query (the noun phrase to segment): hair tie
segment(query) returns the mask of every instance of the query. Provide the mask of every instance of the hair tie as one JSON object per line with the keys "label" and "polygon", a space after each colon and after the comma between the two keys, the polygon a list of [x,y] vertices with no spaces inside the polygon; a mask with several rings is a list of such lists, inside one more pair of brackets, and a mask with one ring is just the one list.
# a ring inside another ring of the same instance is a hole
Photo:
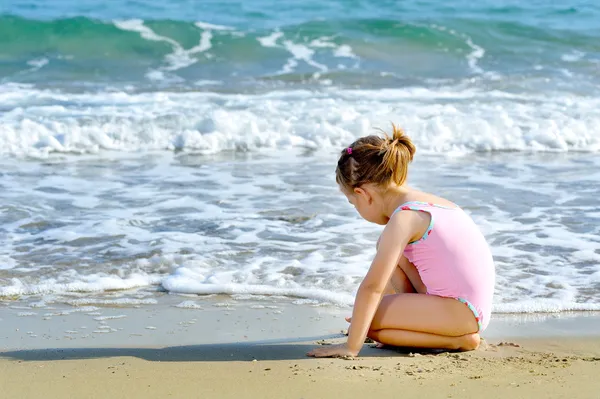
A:
{"label": "hair tie", "polygon": [[346,150],[349,155],[353,154],[352,153],[352,148],[350,147],[349,146]]}

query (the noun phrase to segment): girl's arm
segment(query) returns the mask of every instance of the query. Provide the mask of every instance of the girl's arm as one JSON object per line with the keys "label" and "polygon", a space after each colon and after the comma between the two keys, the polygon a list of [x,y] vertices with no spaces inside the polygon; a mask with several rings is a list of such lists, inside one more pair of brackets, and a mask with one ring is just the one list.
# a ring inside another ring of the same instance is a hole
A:
{"label": "girl's arm", "polygon": [[418,216],[416,212],[398,212],[387,224],[380,238],[377,253],[365,277],[358,290],[354,305],[351,324],[349,330],[348,340],[346,346],[355,357],[361,349],[376,311],[383,296],[387,283],[391,277],[406,246],[423,228],[423,219]]}
{"label": "girl's arm", "polygon": [[379,240],[377,253],[368,272],[359,288],[355,301],[351,323],[347,342],[339,345],[331,345],[315,348],[306,355],[318,357],[357,356],[361,349],[369,328],[382,297],[386,286],[407,244],[415,238],[420,237],[430,223],[417,212],[397,212],[387,224]]}

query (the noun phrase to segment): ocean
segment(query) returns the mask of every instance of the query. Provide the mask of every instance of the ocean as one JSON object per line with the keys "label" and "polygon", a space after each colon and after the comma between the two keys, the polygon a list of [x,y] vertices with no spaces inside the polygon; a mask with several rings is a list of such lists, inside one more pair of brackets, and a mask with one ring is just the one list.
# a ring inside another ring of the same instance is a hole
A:
{"label": "ocean", "polygon": [[339,151],[355,139],[397,122],[415,141],[418,151],[409,176],[409,184],[456,201],[476,220],[492,248],[498,270],[494,313],[532,313],[600,310],[600,7],[596,2],[580,0],[561,5],[550,1],[385,1],[340,0],[318,1],[71,1],[13,0],[0,2],[0,302],[17,309],[38,309],[56,304],[112,306],[145,306],[168,294],[187,294],[184,306],[194,307],[208,295],[229,295],[229,301],[290,301],[318,306],[349,306],[374,254],[381,227],[362,221],[336,187],[334,172]]}

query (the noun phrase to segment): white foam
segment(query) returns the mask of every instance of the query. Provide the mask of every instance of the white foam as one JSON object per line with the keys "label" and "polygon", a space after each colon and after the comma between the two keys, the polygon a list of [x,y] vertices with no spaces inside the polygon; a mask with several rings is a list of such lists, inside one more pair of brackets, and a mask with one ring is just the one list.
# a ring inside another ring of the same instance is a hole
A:
{"label": "white foam", "polygon": [[333,48],[333,54],[335,57],[346,58],[358,58],[354,53],[351,46],[347,45],[348,44],[339,45],[330,41],[334,37],[323,37],[312,40],[307,47],[314,48]]}
{"label": "white foam", "polygon": [[143,20],[135,19],[129,20],[118,20],[113,22],[116,27],[123,30],[139,33],[141,37],[147,40],[169,43],[174,51],[164,57],[167,65],[156,70],[149,70],[146,74],[147,78],[153,80],[166,80],[177,81],[180,79],[174,76],[166,77],[165,72],[173,72],[190,66],[196,63],[198,59],[192,56],[210,50],[212,46],[211,42],[213,35],[212,30],[225,31],[231,30],[231,28],[223,26],[213,25],[201,22],[198,22],[194,25],[203,30],[201,34],[200,43],[189,49],[184,49],[180,43],[168,37],[157,34],[150,28],[145,25]]}
{"label": "white foam", "polygon": [[14,296],[19,295],[30,295],[56,293],[81,292],[101,292],[109,290],[123,290],[148,286],[155,285],[160,282],[160,277],[138,274],[133,274],[127,278],[121,278],[117,276],[99,275],[92,275],[82,276],[75,278],[71,275],[68,276],[71,281],[65,282],[60,282],[53,278],[49,278],[38,284],[28,284],[17,278],[11,278],[9,285],[0,287],[0,297]]}
{"label": "white foam", "polygon": [[27,64],[33,68],[28,71],[31,72],[36,71],[42,68],[49,63],[48,59],[44,57],[40,58],[34,59],[28,61]]}
{"label": "white foam", "polygon": [[165,42],[170,44],[175,48],[181,48],[180,44],[174,40],[167,37],[156,34],[153,30],[148,27],[144,25],[144,21],[139,19],[133,19],[129,20],[119,20],[113,21],[114,25],[118,28],[123,30],[135,32],[139,33],[141,37],[147,40],[154,41]]}
{"label": "white foam", "polygon": [[164,72],[163,72],[159,70],[149,70],[145,75],[146,78],[150,80],[157,81],[162,81],[166,80],[166,76],[165,76]]}
{"label": "white foam", "polygon": [[288,64],[285,65],[280,73],[288,73],[293,71],[298,61],[303,61],[308,64],[316,68],[321,71],[325,72],[329,69],[327,68],[328,67],[313,60],[312,57],[316,52],[305,45],[293,42],[289,40],[285,40],[283,43],[284,48],[292,54],[293,58],[288,60]]}
{"label": "white foam", "polygon": [[236,30],[232,27],[222,25],[218,25],[200,21],[199,21],[194,24],[198,27],[205,30],[214,30],[229,31]]}
{"label": "white foam", "polygon": [[190,54],[194,54],[202,52],[209,50],[212,46],[211,42],[212,36],[212,35],[211,31],[204,31],[201,35],[200,43],[196,46],[188,50]]}
{"label": "white foam", "polygon": [[582,59],[582,58],[587,54],[583,52],[578,50],[573,50],[572,52],[565,54],[561,55],[561,59],[566,62],[576,62]]}
{"label": "white foam", "polygon": [[65,316],[70,315],[74,313],[82,313],[93,314],[87,312],[93,312],[97,310],[99,310],[99,308],[92,306],[86,306],[78,308],[74,309],[64,310],[44,314],[45,317],[60,316]]}
{"label": "white foam", "polygon": [[338,57],[349,58],[358,58],[349,45],[342,45],[340,46],[334,50],[334,56]]}
{"label": "white foam", "polygon": [[565,303],[561,301],[551,300],[544,299],[546,300],[523,300],[516,303],[501,303],[494,306],[493,312],[499,314],[507,314],[536,313],[554,313],[574,311],[600,311],[600,303],[577,303],[569,302]]}
{"label": "white foam", "polygon": [[184,301],[178,304],[174,306],[176,307],[186,309],[190,309],[203,310],[204,308],[203,306],[194,301]]}
{"label": "white foam", "polygon": [[279,31],[274,31],[274,32],[267,36],[261,37],[257,37],[257,40],[262,46],[267,47],[278,47],[277,41],[282,37],[283,37],[283,32]]}
{"label": "white foam", "polygon": [[118,319],[126,318],[128,316],[124,315],[112,315],[108,316],[103,316],[95,317],[94,320],[98,321],[102,321]]}
{"label": "white foam", "polygon": [[87,305],[112,306],[118,306],[120,307],[129,306],[150,305],[157,304],[156,300],[152,298],[141,299],[129,298],[108,299],[94,298],[81,298],[79,299],[69,300],[65,302],[73,306],[85,306],[87,310],[93,309],[94,310],[100,309],[92,306],[86,306]]}
{"label": "white foam", "polygon": [[195,82],[194,81],[194,85],[199,86],[219,85],[221,85],[225,82],[214,80],[199,80]]}
{"label": "white foam", "polygon": [[331,37],[321,37],[316,39],[315,39],[310,42],[309,46],[313,48],[337,48],[338,46],[334,43],[329,40],[334,39]]}
{"label": "white foam", "polygon": [[464,40],[465,44],[472,50],[466,56],[469,67],[473,73],[479,74],[483,74],[485,72],[478,64],[480,60],[484,57],[485,53],[485,49],[479,45],[473,42],[472,38],[466,34],[461,32],[457,32],[456,30],[447,28],[447,27],[435,24],[430,24],[429,28],[435,29],[446,34],[449,34],[462,40]]}
{"label": "white foam", "polygon": [[[339,148],[365,134],[373,134],[375,127],[386,127],[391,120],[400,123],[409,132],[421,152],[441,153],[483,151],[600,151],[600,140],[595,128],[600,124],[600,99],[563,94],[539,96],[469,90],[390,89],[375,91],[346,91],[334,89],[319,93],[301,91],[268,93],[260,95],[230,95],[211,93],[153,93],[133,94],[122,92],[68,95],[69,103],[58,108],[53,104],[64,103],[65,95],[57,92],[4,85],[0,90],[0,100],[9,110],[0,115],[0,155],[45,157],[52,152],[95,153],[106,150],[135,151],[186,149],[214,153],[226,150],[253,150],[259,148]],[[10,261],[0,259],[0,268],[12,267]]]}
{"label": "white foam", "polygon": [[329,38],[323,38],[314,40],[307,44],[299,43],[288,40],[284,40],[278,45],[278,40],[285,36],[282,32],[277,30],[267,36],[256,38],[262,46],[272,48],[281,48],[291,53],[292,57],[287,60],[286,63],[278,73],[285,74],[294,72],[300,61],[305,63],[313,67],[322,72],[329,71],[326,65],[317,62],[312,58],[316,51],[312,48],[334,48],[338,51],[339,57],[351,57],[352,52],[348,45],[339,47],[336,44],[325,41]]}
{"label": "white foam", "polygon": [[472,50],[472,52],[467,55],[468,64],[471,70],[476,73],[484,73],[483,69],[477,63],[482,59],[485,54],[485,49],[482,47],[474,43],[471,38],[465,35],[465,41]]}
{"label": "white foam", "polygon": [[[190,58],[189,55],[178,42],[170,38],[156,34],[152,29],[144,25],[144,21],[139,19],[130,19],[132,20],[112,21],[117,28],[127,31],[136,32],[143,38],[150,41],[155,41],[168,43],[173,48],[173,53],[167,55],[166,60],[169,65],[163,68],[166,70],[174,71],[191,65],[197,61]],[[164,78],[164,72],[160,70],[156,71],[149,71],[147,75],[150,78],[154,80],[160,80]]]}
{"label": "white foam", "polygon": [[8,254],[0,254],[0,270],[8,270],[14,268],[16,265],[16,261]]}
{"label": "white foam", "polygon": [[307,297],[339,305],[347,306],[353,303],[354,297],[346,293],[340,292],[339,293],[323,290],[299,287],[291,288],[287,288],[263,285],[237,284],[207,284],[175,275],[167,277],[162,283],[162,286],[169,291],[177,293],[198,294],[246,294],[269,295],[282,295],[294,297]]}

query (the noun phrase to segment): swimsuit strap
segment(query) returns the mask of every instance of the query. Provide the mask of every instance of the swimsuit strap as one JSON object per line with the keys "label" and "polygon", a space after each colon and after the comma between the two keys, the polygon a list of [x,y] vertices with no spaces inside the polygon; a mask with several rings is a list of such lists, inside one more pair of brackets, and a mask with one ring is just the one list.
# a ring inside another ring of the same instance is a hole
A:
{"label": "swimsuit strap", "polygon": [[431,220],[429,225],[425,232],[419,240],[409,242],[409,245],[413,245],[421,242],[428,238],[432,231],[434,227],[434,215],[430,212],[421,208],[426,207],[430,207],[443,209],[454,210],[460,208],[453,208],[437,204],[419,201],[409,201],[402,204],[395,210],[393,214],[400,211],[404,210],[408,210],[424,212],[429,213]]}

